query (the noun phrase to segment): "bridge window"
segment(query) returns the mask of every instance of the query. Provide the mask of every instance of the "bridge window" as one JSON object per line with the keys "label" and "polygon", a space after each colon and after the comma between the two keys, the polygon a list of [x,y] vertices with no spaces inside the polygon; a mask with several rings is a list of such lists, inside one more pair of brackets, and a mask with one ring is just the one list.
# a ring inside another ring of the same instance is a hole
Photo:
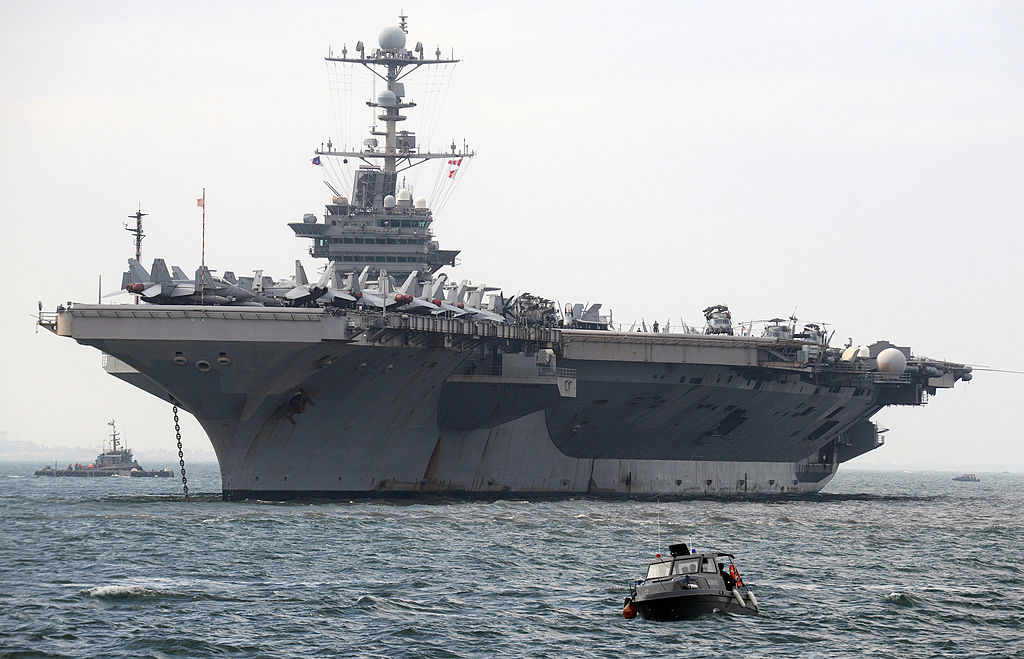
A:
{"label": "bridge window", "polygon": [[681,574],[696,573],[698,570],[698,563],[699,559],[689,559],[685,560],[676,560],[673,565],[672,570],[672,574]]}
{"label": "bridge window", "polygon": [[669,571],[671,564],[670,562],[661,562],[655,563],[649,565],[647,576],[648,579],[666,577],[669,575]]}

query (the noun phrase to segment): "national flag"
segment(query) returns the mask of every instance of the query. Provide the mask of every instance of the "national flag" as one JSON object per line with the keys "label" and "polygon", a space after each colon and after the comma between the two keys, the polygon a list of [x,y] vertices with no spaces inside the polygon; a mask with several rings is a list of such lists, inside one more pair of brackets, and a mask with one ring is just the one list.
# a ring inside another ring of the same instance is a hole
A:
{"label": "national flag", "polygon": [[455,173],[457,172],[454,169],[449,171],[448,178],[453,178]]}
{"label": "national flag", "polygon": [[204,198],[198,198],[197,201],[197,207],[204,207]]}
{"label": "national flag", "polygon": [[312,159],[312,164],[318,166],[322,166],[322,162],[321,161],[320,156],[317,156]]}

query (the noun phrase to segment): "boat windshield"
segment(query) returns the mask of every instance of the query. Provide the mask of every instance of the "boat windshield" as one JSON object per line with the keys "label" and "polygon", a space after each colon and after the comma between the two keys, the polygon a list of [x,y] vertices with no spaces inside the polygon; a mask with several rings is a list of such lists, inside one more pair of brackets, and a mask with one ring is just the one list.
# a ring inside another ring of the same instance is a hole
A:
{"label": "boat windshield", "polygon": [[677,559],[673,564],[671,573],[674,575],[683,574],[696,573],[698,570],[699,559],[695,558],[690,559],[685,559],[681,560]]}
{"label": "boat windshield", "polygon": [[714,560],[710,558],[705,558],[702,567],[702,571],[717,574],[718,572],[717,566]]}
{"label": "boat windshield", "polygon": [[649,565],[647,576],[648,579],[665,577],[669,575],[671,563],[666,561],[664,562],[653,563]]}

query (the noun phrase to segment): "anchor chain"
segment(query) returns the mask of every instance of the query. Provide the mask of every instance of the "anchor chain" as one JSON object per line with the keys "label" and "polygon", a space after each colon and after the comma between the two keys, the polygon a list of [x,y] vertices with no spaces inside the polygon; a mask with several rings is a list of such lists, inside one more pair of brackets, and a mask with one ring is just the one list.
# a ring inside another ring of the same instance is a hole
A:
{"label": "anchor chain", "polygon": [[184,495],[184,501],[189,501],[189,491],[182,446],[178,409],[177,405],[172,405],[174,420],[174,425],[177,442],[180,469]]}

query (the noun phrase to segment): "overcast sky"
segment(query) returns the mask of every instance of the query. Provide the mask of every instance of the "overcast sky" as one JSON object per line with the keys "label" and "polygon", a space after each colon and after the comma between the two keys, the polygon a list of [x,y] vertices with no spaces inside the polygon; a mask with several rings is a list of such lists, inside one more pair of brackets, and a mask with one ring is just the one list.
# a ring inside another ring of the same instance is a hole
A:
{"label": "overcast sky", "polygon": [[[431,147],[465,139],[479,154],[433,226],[443,249],[462,249],[462,263],[449,274],[567,302],[603,302],[619,321],[702,322],[701,308],[724,302],[743,320],[796,315],[837,329],[833,344],[888,339],[927,356],[1024,371],[1018,334],[1024,323],[1022,246],[1024,198],[1024,3],[627,2],[527,3],[433,2],[374,3],[334,2],[6,2],[0,4],[0,244],[8,301],[0,332],[6,351],[0,393],[0,427],[7,439],[68,446],[99,444],[113,416],[139,454],[174,443],[168,405],[101,372],[99,352],[34,329],[35,302],[95,301],[99,275],[105,292],[115,290],[134,247],[122,225],[140,204],[147,216],[143,262],[159,256],[194,272],[200,252],[200,215],[194,200],[207,188],[207,263],[219,270],[287,275],[300,257],[311,273],[317,265],[287,226],[330,200],[311,152],[322,142],[339,137],[323,55],[362,39],[371,49],[403,5],[409,17],[409,42],[460,56]],[[940,393],[924,407],[884,409],[874,420],[890,428],[885,446],[853,464],[951,468],[1024,469],[1024,376],[978,371],[974,381]],[[186,451],[210,451],[199,425],[190,420],[183,428]]]}

